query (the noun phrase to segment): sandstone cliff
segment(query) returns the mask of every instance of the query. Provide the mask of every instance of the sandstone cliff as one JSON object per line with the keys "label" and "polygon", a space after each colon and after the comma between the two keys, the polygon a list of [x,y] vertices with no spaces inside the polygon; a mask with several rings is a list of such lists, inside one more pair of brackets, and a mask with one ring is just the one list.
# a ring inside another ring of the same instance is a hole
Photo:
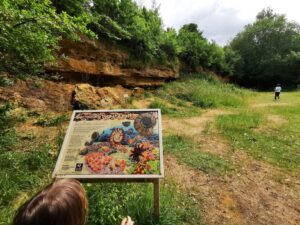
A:
{"label": "sandstone cliff", "polygon": [[127,101],[132,97],[138,97],[143,95],[143,89],[136,88],[132,90],[121,87],[123,86],[118,85],[114,87],[95,87],[89,84],[84,83],[72,84],[61,82],[55,82],[38,78],[29,78],[25,80],[16,80],[16,82],[13,86],[5,87],[0,87],[0,104],[4,102],[11,102],[16,106],[20,106],[25,108],[37,110],[58,111],[62,112],[74,109],[110,109],[121,106],[126,107]]}
{"label": "sandstone cliff", "polygon": [[92,41],[82,36],[81,41],[77,42],[62,39],[60,52],[58,54],[58,62],[54,65],[47,65],[47,71],[50,72],[58,73],[63,76],[66,80],[85,81],[90,81],[99,86],[105,86],[109,85],[111,86],[119,84],[125,86],[140,86],[145,87],[162,85],[167,80],[177,78],[179,74],[179,69],[172,69],[165,66],[157,66],[143,69],[141,66],[134,66],[130,65],[130,61],[128,53],[117,48],[102,41]]}

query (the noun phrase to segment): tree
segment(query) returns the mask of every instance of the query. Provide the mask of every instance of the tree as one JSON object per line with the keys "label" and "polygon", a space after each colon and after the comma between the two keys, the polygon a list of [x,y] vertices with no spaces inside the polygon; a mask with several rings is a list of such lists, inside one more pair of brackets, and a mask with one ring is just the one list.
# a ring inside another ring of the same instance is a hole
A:
{"label": "tree", "polygon": [[128,47],[136,58],[138,58],[146,62],[159,58],[161,56],[160,51],[165,51],[159,47],[162,40],[163,31],[162,21],[159,15],[158,8],[149,9],[138,7],[134,0],[93,0],[94,4],[91,9],[94,19],[91,29],[99,34],[103,37],[107,37],[116,41]]}
{"label": "tree", "polygon": [[162,35],[159,47],[161,51],[160,52],[162,60],[165,61],[169,59],[170,60],[176,60],[180,50],[180,47],[177,40],[177,34],[175,29],[173,28],[167,28],[167,29]]}
{"label": "tree", "polygon": [[224,74],[232,76],[237,72],[235,71],[240,71],[240,69],[243,65],[243,62],[241,56],[229,46],[225,46],[223,49],[224,51],[224,55],[223,72]]}
{"label": "tree", "polygon": [[69,14],[71,16],[78,16],[84,13],[85,13],[85,11],[91,7],[91,1],[89,0],[51,0],[52,4],[56,9],[56,12],[59,14],[63,12],[65,12]]}
{"label": "tree", "polygon": [[83,16],[79,17],[71,17],[65,12],[58,14],[52,6],[50,0],[37,1],[25,0],[18,0],[14,1],[6,0],[1,0],[0,5],[0,71],[5,71],[14,74],[38,74],[43,71],[44,63],[48,61],[54,60],[53,53],[58,47],[59,40],[63,37],[68,37],[72,39],[78,38],[77,33],[79,32],[92,35],[92,33],[85,27],[88,22],[88,18]]}
{"label": "tree", "polygon": [[209,45],[206,39],[202,36],[202,32],[198,30],[198,28],[197,24],[187,24],[182,26],[182,27],[179,31],[178,38],[178,42],[180,46],[180,51],[179,56],[180,60],[186,63],[191,69],[196,70],[198,66],[199,67],[207,67],[208,65],[208,51]]}
{"label": "tree", "polygon": [[[295,81],[300,82],[299,75],[292,71],[298,71],[297,65],[294,55],[300,53],[300,28],[298,24],[294,22],[289,22],[284,15],[275,14],[272,9],[264,9],[258,14],[255,22],[246,26],[244,30],[233,39],[230,44],[231,48],[241,56],[239,67],[235,76],[238,82],[244,85],[260,87],[267,86],[272,86],[277,82],[285,83],[286,85],[295,83]],[[289,65],[294,67],[292,68],[287,66]]]}
{"label": "tree", "polygon": [[213,71],[218,73],[222,75],[230,75],[233,71],[230,59],[228,58],[232,55],[227,54],[226,56],[224,49],[218,45],[214,42],[210,42],[205,38],[203,36],[201,31],[199,31],[197,24],[189,24],[183,25],[179,31],[178,38],[178,42],[180,47],[179,54],[179,58],[192,70],[196,71],[200,68]]}
{"label": "tree", "polygon": [[267,18],[273,18],[280,15],[275,14],[272,8],[268,7],[269,8],[264,9],[260,12],[257,14],[256,19],[259,20]]}

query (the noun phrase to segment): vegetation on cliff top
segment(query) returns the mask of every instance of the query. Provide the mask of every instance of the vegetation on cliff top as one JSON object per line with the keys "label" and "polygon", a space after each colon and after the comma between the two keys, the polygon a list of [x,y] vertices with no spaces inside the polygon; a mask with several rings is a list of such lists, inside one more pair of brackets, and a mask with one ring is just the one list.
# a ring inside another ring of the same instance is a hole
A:
{"label": "vegetation on cliff top", "polygon": [[203,37],[196,24],[188,24],[183,26],[178,33],[172,28],[164,29],[157,6],[151,9],[141,8],[132,0],[95,0],[91,1],[85,0],[64,1],[52,0],[39,1],[19,0],[15,1],[3,0],[0,4],[0,70],[16,75],[29,74],[33,75],[43,73],[44,63],[53,60],[55,51],[59,48],[59,41],[63,38],[79,39],[78,33],[87,35],[91,38],[105,39],[115,43],[130,52],[133,60],[139,60],[143,65],[164,64],[173,67],[177,65],[179,59],[186,64],[189,71],[203,68],[214,70],[220,73],[229,74],[233,72],[231,62],[227,58],[227,50],[209,41]]}

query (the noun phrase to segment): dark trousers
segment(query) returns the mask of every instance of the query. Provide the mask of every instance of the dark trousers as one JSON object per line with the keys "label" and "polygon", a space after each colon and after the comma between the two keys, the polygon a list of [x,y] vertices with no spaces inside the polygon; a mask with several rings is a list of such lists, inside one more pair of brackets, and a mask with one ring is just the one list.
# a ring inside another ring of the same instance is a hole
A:
{"label": "dark trousers", "polygon": [[275,101],[278,97],[279,100],[280,96],[280,92],[275,92]]}

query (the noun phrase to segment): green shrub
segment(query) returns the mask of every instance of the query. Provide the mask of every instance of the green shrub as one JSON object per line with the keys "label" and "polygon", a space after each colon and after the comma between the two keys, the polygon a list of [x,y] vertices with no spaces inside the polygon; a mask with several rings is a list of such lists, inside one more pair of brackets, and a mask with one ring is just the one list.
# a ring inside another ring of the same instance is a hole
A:
{"label": "green shrub", "polygon": [[86,29],[86,25],[89,21],[89,17],[85,14],[78,16],[71,16],[64,12],[58,13],[57,14],[50,0],[37,1],[19,0],[17,1],[3,0],[0,3],[0,30],[1,28],[0,36],[1,56],[0,67],[0,71],[4,71],[14,75],[36,75],[42,73],[44,69],[44,62],[53,61],[54,57],[53,53],[58,49],[58,43],[64,36],[72,39],[78,39],[78,33],[86,34],[94,37],[93,33]]}
{"label": "green shrub", "polygon": [[106,184],[102,184],[94,185],[89,184],[85,185],[88,196],[89,202],[90,208],[89,206],[89,211],[88,224],[98,225],[103,224],[118,224],[125,215],[124,210],[126,207],[126,203],[131,199],[133,200],[134,196],[138,193],[133,192],[129,184],[108,184],[104,183]]}
{"label": "green shrub", "polygon": [[[54,158],[48,154],[48,150],[45,145],[42,149],[30,152],[23,152],[16,149],[15,151],[3,152],[0,155],[0,188],[1,192],[0,203],[0,208],[7,205],[11,206],[12,202],[20,192],[27,192],[31,193],[33,189],[37,188],[37,185],[41,185],[41,179],[45,179],[45,175],[49,170],[49,169],[53,168]],[[14,178],[12,179],[8,178],[13,174]]]}

